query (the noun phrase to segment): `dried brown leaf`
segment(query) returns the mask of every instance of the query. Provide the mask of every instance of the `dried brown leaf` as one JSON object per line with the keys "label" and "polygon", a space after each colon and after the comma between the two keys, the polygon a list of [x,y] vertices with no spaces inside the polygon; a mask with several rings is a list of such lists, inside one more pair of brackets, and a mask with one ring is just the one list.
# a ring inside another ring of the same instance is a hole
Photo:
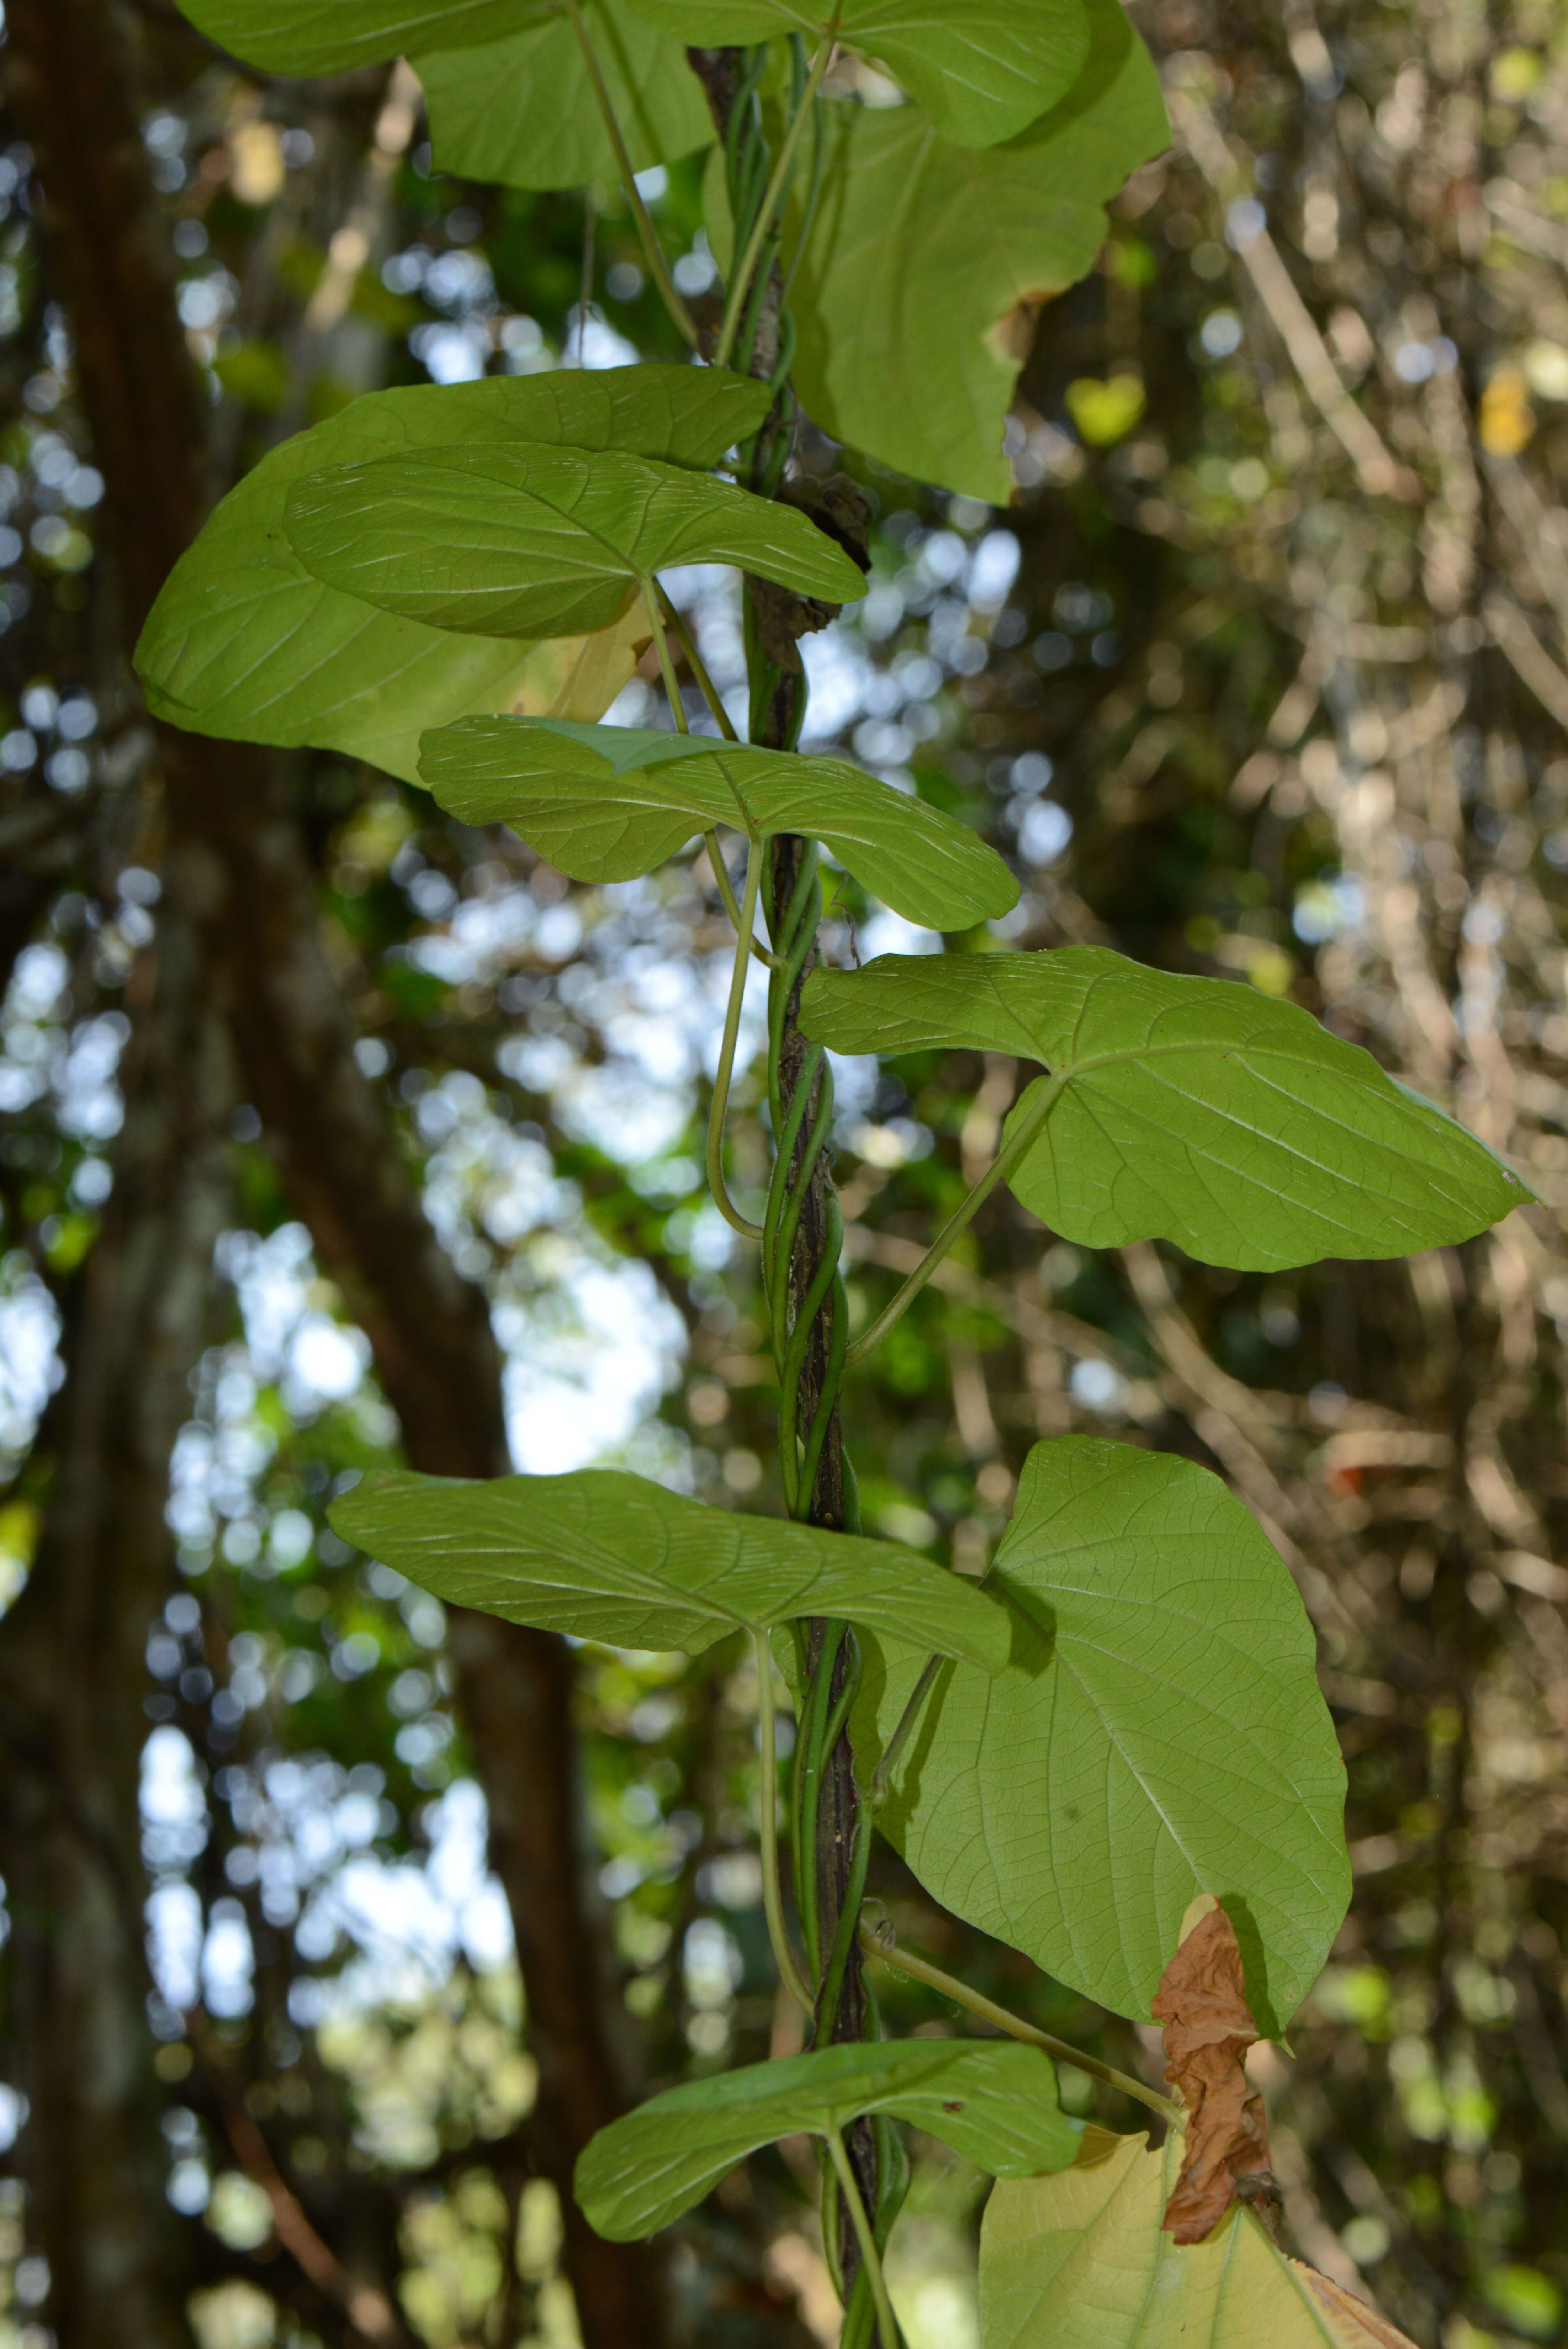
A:
{"label": "dried brown leaf", "polygon": [[1313,2268],[1293,2261],[1286,2263],[1327,2313],[1336,2340],[1343,2344],[1343,2349],[1416,2349],[1409,2336],[1392,2324],[1382,2313]]}
{"label": "dried brown leaf", "polygon": [[1246,2002],[1243,1961],[1233,1925],[1216,1902],[1193,1903],[1206,1910],[1189,1928],[1163,1973],[1151,2012],[1162,2025],[1167,2079],[1186,2106],[1185,2143],[1181,2175],[1166,2206],[1163,2226],[1180,2245],[1202,2241],[1239,2196],[1272,2227],[1279,2193],[1271,2168],[1266,2120],[1261,2096],[1252,2089],[1243,2066],[1247,2050],[1260,2037]]}

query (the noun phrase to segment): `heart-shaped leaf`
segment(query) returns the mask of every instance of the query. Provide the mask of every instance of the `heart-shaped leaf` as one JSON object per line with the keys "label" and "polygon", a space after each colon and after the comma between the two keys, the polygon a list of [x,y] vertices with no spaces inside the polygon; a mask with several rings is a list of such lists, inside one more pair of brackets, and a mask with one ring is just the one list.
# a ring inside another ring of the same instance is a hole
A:
{"label": "heart-shaped leaf", "polygon": [[290,76],[326,75],[431,50],[498,40],[530,16],[543,14],[544,0],[181,0],[183,12],[203,34],[236,57],[264,72]]}
{"label": "heart-shaped leaf", "polygon": [[865,584],[857,564],[802,512],[722,481],[625,453],[571,447],[458,445],[335,467],[300,478],[287,495],[284,525],[294,552],[315,577],[387,611],[457,633],[499,636],[563,634],[606,626],[622,608],[628,589],[668,565],[729,562],[809,595],[841,602],[861,597]]}
{"label": "heart-shaped leaf", "polygon": [[811,1614],[842,1618],[870,1630],[893,1630],[944,1655],[962,1656],[984,1674],[1001,1669],[1011,1637],[1006,1613],[973,1586],[898,1545],[710,1508],[644,1479],[614,1471],[581,1471],[557,1476],[515,1476],[477,1483],[393,1472],[369,1475],[329,1512],[335,1530],[447,1602],[480,1609],[519,1623],[622,1646],[699,1652],[738,1627],[763,1629]]}
{"label": "heart-shaped leaf", "polygon": [[[1003,454],[1004,426],[1039,306],[1091,269],[1106,235],[1105,204],[1138,166],[1170,144],[1162,98],[1150,57],[1116,0],[1084,0],[1091,50],[1072,88],[1026,129],[1005,143],[977,150],[942,136],[920,109],[828,105],[821,192],[803,246],[789,304],[799,336],[792,380],[810,413],[825,430],[904,473],[1000,505],[1011,495],[1012,475]],[[730,265],[722,158],[716,150],[703,189],[709,237],[722,269]]]}
{"label": "heart-shaped leaf", "polygon": [[335,417],[275,449],[222,502],[166,583],[137,647],[137,666],[155,714],[193,730],[230,739],[339,750],[416,781],[418,733],[471,711],[524,708],[592,719],[606,709],[628,677],[647,624],[635,610],[614,635],[538,645],[454,636],[327,587],[302,566],[283,532],[284,503],[297,479],[319,468],[457,440],[490,443],[564,442],[584,448],[624,447],[678,465],[705,469],[758,426],[770,402],[767,388],[726,372],[667,365],[397,389],[366,396]]}
{"label": "heart-shaped leaf", "polygon": [[468,823],[507,823],[560,870],[582,881],[615,882],[645,874],[675,854],[696,833],[719,823],[743,830],[755,841],[784,831],[818,837],[867,889],[910,920],[953,930],[1006,913],[1017,901],[1017,885],[1001,859],[966,826],[839,759],[804,757],[664,731],[509,719],[479,719],[431,732],[422,744],[420,773],[442,806]]}
{"label": "heart-shaped leaf", "polygon": [[912,2123],[996,2177],[1023,2177],[1072,2163],[1081,2144],[1081,2127],[1058,2112],[1054,2066],[1040,2050],[1007,2041],[908,2041],[836,2046],[689,2082],[655,2097],[596,2134],[579,2159],[575,2175],[576,2198],[598,2233],[617,2241],[650,2235],[693,2208],[730,2168],[759,2147],[792,2134],[835,2132],[862,2114],[883,2113]]}
{"label": "heart-shaped leaf", "polygon": [[786,33],[802,33],[813,46],[832,29],[841,40],[888,67],[944,135],[965,145],[985,146],[1014,136],[1068,92],[1090,53],[1089,24],[1084,0],[1034,0],[1027,7],[1005,0],[844,0],[838,9],[809,0],[631,0],[639,14],[677,41],[703,47],[758,43]]}
{"label": "heart-shaped leaf", "polygon": [[[492,46],[439,50],[419,59],[435,161],[439,169],[472,180],[527,189],[554,190],[614,182],[618,167],[576,34],[565,15],[554,13]],[[583,0],[583,16],[634,171],[676,160],[711,143],[715,129],[703,91],[679,45],[662,36],[619,0]]]}
{"label": "heart-shaped leaf", "polygon": [[1173,2128],[1158,2152],[1141,2137],[1115,2137],[1093,2127],[1085,2131],[1078,2160],[1056,2174],[997,2185],[988,2202],[982,2228],[980,2259],[981,2333],[986,2349],[1415,2349],[1407,2335],[1327,2278],[1281,2253],[1250,2211],[1237,2206],[1202,2244],[1179,2247],[1162,2229],[1163,2209],[1179,2166],[1182,2138]]}
{"label": "heart-shaped leaf", "polygon": [[802,998],[802,1024],[812,1038],[843,1052],[894,1052],[949,1044],[1009,1052],[1043,1062],[1053,1073],[1026,1089],[1006,1123],[1005,1140],[1045,1110],[1045,1120],[1007,1177],[1016,1196],[1061,1235],[1092,1247],[1165,1237],[1204,1262],[1243,1268],[1274,1269],[1326,1257],[1387,1257],[1467,1238],[1534,1195],[1480,1141],[1431,1104],[1392,1081],[1365,1050],[1332,1035],[1300,1008],[1233,982],[1172,975],[1139,966],[1102,947],[1043,952],[879,959],[861,973],[813,973]]}
{"label": "heart-shaped leaf", "polygon": [[[1008,1601],[1016,1630],[1008,1669],[994,1681],[960,1665],[943,1670],[893,1768],[893,1792],[878,1822],[937,1899],[1104,2006],[1143,2022],[1190,1901],[1201,1891],[1217,1896],[1236,1926],[1253,2010],[1264,2033],[1275,2036],[1318,1972],[1348,1901],[1349,1873],[1343,1832],[1345,1768],[1315,1677],[1314,1635],[1291,1576],[1252,1516],[1216,1477],[1189,1462],[1119,1444],[1074,1436],[1033,1448],[988,1585]],[[895,1650],[881,1636],[867,1647],[865,1682],[854,1724],[858,1751],[872,1759],[898,1721],[926,1661],[912,1645]]]}

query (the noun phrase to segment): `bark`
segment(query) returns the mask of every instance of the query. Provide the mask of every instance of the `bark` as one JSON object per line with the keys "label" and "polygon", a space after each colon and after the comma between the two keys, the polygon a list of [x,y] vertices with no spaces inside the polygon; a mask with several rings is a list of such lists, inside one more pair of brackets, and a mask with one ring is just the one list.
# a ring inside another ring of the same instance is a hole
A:
{"label": "bark", "polygon": [[181,908],[180,876],[171,874],[160,927],[154,998],[139,1022],[127,1076],[130,1111],[115,1156],[116,1187],[65,1334],[67,1379],[39,1437],[54,1493],[30,1581],[0,1629],[0,1863],[10,1909],[9,2021],[20,2085],[33,2110],[18,2150],[30,2194],[30,2231],[53,2276],[46,2314],[62,2349],[185,2349],[184,2273],[179,2227],[162,2192],[166,2161],[157,2120],[162,2095],[152,2067],[138,1806],[145,1641],[173,1572],[165,1513],[171,1444],[190,1408],[189,1377],[205,1340],[212,1247],[227,1206],[225,1118],[230,1094],[225,1042],[210,1011],[199,944]]}
{"label": "bark", "polygon": [[[507,1466],[498,1354],[482,1296],[456,1276],[424,1216],[385,1107],[353,1060],[353,1029],[317,929],[312,875],[282,763],[268,753],[161,732],[169,863],[182,873],[199,937],[185,975],[190,1016],[214,1000],[232,1034],[249,1095],[278,1154],[291,1199],[366,1330],[412,1464],[432,1472],[484,1476]],[[68,310],[118,569],[127,647],[204,511],[205,416],[177,316],[164,226],[148,178],[120,25],[107,0],[14,0],[8,13],[11,98],[37,159],[52,258]],[[571,2168],[587,2137],[625,2106],[628,2083],[606,1937],[593,1902],[572,1724],[572,1666],[564,1642],[476,1616],[453,1614],[450,1644],[491,1817],[492,1856],[512,1908],[540,2081],[535,2157],[562,2193],[569,2271],[588,2349],[655,2348],[665,2331],[658,2270],[647,2247],[603,2244],[575,2212]],[[117,1864],[135,1877],[135,1746],[113,1757]],[[158,2208],[127,2196],[122,2222],[151,2243],[162,2206],[150,2110],[139,2108],[140,2162]],[[147,1525],[158,1528],[159,1575],[168,1571],[161,1522],[171,1426],[146,1448]],[[59,2148],[62,2165],[88,2157],[70,2111],[46,2098],[33,2137]],[[119,1653],[120,1690],[140,1692],[139,1629],[136,1659]],[[114,1326],[134,1355],[139,1324],[127,1298]],[[101,2336],[56,2321],[67,2349]],[[211,1235],[190,1228],[203,1274]],[[133,2338],[174,2340],[149,2323]]]}

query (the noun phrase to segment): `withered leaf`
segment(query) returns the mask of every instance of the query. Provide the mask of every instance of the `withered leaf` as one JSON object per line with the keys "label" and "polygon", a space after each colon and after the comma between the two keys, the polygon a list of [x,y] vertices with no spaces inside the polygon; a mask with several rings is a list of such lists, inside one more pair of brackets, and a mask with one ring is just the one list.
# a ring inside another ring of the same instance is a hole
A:
{"label": "withered leaf", "polygon": [[1380,2312],[1355,2296],[1323,2273],[1292,2260],[1285,2263],[1326,2312],[1335,2340],[1345,2349],[1415,2349],[1409,2336],[1392,2324]]}
{"label": "withered leaf", "polygon": [[1179,2245],[1202,2241],[1238,2198],[1246,2200],[1271,2227],[1279,2195],[1271,2168],[1266,2121],[1262,2099],[1250,2086],[1243,2065],[1247,2050],[1260,2037],[1246,2002],[1243,1961],[1232,1922],[1218,1904],[1207,1899],[1192,1904],[1206,1910],[1190,1926],[1162,1975],[1151,2011],[1161,2025],[1167,2079],[1187,2107],[1185,2143],[1179,2179],[1168,2200],[1162,2224]]}

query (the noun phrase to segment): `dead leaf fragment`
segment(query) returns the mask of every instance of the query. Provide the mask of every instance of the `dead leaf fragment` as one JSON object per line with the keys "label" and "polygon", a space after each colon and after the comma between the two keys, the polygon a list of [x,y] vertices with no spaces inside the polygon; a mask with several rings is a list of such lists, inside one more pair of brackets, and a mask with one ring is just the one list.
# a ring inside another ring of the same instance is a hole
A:
{"label": "dead leaf fragment", "polygon": [[1285,2262],[1326,2312],[1336,2341],[1343,2344],[1343,2349],[1415,2349],[1411,2338],[1390,2323],[1382,2313],[1315,2270],[1292,2260]]}
{"label": "dead leaf fragment", "polygon": [[1246,2002],[1241,1953],[1230,1919],[1215,1903],[1190,1928],[1163,1973],[1151,2012],[1161,2024],[1167,2079],[1187,2106],[1185,2141],[1180,2178],[1167,2202],[1163,2225],[1179,2245],[1202,2241],[1238,2198],[1246,2201],[1272,2230],[1279,2194],[1271,2167],[1266,2120],[1261,2097],[1250,2086],[1243,2065],[1247,2049],[1260,2038]]}

